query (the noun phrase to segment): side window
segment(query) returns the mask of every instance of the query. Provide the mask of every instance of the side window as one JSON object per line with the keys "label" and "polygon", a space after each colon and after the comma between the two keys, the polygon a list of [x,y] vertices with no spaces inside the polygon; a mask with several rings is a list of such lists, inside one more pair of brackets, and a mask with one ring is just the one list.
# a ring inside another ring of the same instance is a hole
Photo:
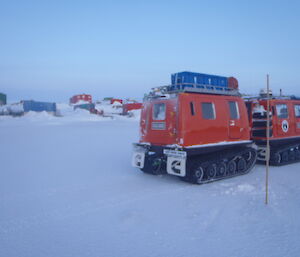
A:
{"label": "side window", "polygon": [[153,111],[153,120],[165,120],[166,116],[166,107],[165,103],[157,103],[159,104],[154,104]]}
{"label": "side window", "polygon": [[276,104],[276,111],[278,118],[288,118],[288,109],[286,104]]}
{"label": "side window", "polygon": [[229,101],[228,103],[229,103],[230,114],[230,118],[233,119],[239,119],[239,113],[238,106],[237,102],[233,101]]}
{"label": "side window", "polygon": [[203,102],[202,104],[201,102],[202,112],[202,118],[205,119],[209,119],[209,120],[217,118],[216,117],[214,104],[209,102]]}
{"label": "side window", "polygon": [[195,114],[194,103],[192,102],[190,102],[190,107],[191,115],[194,116]]}
{"label": "side window", "polygon": [[294,105],[295,115],[295,117],[300,118],[300,105]]}

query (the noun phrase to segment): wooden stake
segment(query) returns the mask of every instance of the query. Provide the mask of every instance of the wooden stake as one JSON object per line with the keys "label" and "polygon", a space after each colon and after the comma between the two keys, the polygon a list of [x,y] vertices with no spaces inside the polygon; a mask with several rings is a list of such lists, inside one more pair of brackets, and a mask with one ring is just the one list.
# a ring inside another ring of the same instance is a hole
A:
{"label": "wooden stake", "polygon": [[267,205],[269,201],[268,193],[269,175],[269,169],[270,151],[270,145],[269,141],[270,133],[270,102],[269,85],[269,75],[267,75],[267,131],[266,135],[267,139],[266,152],[266,193],[265,204]]}

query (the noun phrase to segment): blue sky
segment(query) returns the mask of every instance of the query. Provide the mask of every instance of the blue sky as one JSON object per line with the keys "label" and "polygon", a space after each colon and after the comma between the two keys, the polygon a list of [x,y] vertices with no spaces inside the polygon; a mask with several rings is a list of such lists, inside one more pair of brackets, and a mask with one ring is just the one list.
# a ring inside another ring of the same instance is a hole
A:
{"label": "blue sky", "polygon": [[170,73],[184,70],[235,77],[239,80],[241,92],[255,93],[265,85],[265,74],[270,73],[271,88],[277,93],[281,87],[286,94],[300,94],[300,1],[188,1],[88,1],[25,1],[0,1],[0,92],[6,92],[10,101],[26,99],[57,101],[68,101],[69,97],[78,93],[91,93],[96,100],[107,96],[140,98],[152,87],[170,83]]}

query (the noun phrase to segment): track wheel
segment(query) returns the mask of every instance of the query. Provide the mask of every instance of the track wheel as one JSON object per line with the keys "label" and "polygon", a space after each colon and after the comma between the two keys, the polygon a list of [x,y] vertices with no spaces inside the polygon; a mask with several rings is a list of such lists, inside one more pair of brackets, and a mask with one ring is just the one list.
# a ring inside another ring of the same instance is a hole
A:
{"label": "track wheel", "polygon": [[223,161],[219,163],[217,167],[217,175],[218,177],[222,177],[226,175],[227,169],[226,163]]}
{"label": "track wheel", "polygon": [[298,161],[300,158],[300,150],[299,149],[295,149],[295,157]]}
{"label": "track wheel", "polygon": [[281,162],[281,155],[278,153],[273,153],[275,154],[271,154],[270,163],[272,163],[274,165],[279,165]]}
{"label": "track wheel", "polygon": [[203,182],[204,172],[204,168],[200,165],[202,164],[199,164],[193,169],[191,178],[193,183],[197,184],[201,184]]}
{"label": "track wheel", "polygon": [[206,172],[205,172],[207,177],[209,180],[214,178],[215,177],[217,172],[217,168],[216,164],[211,164],[206,168]]}
{"label": "track wheel", "polygon": [[237,171],[238,173],[242,173],[246,171],[247,169],[247,165],[246,160],[242,157],[240,157],[237,163]]}
{"label": "track wheel", "polygon": [[243,156],[247,163],[248,162],[251,160],[251,159],[253,155],[253,153],[249,150],[248,152],[243,155]]}
{"label": "track wheel", "polygon": [[295,150],[291,151],[289,153],[289,159],[290,161],[294,161],[295,159]]}
{"label": "track wheel", "polygon": [[288,151],[285,151],[281,153],[281,159],[283,163],[288,162],[289,158],[289,156]]}
{"label": "track wheel", "polygon": [[236,164],[234,160],[232,160],[228,162],[227,167],[227,172],[229,175],[233,175],[235,173],[237,165]]}

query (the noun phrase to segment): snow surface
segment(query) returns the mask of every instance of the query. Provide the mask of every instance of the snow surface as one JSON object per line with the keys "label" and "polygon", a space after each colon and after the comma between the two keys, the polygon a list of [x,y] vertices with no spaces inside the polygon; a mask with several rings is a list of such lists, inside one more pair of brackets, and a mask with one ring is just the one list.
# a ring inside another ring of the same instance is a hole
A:
{"label": "snow surface", "polygon": [[118,102],[114,102],[113,104],[106,104],[104,103],[100,104],[96,104],[95,107],[98,111],[103,111],[105,115],[117,114],[121,114],[123,111],[122,104]]}
{"label": "snow surface", "polygon": [[[154,176],[144,174],[130,165],[132,144],[138,140],[139,130],[137,118],[118,117],[106,118],[90,114],[81,109],[63,117],[55,117],[45,113],[30,113],[22,117],[15,118],[0,116],[0,256],[7,257],[104,257],[181,256],[228,256],[233,257],[276,256],[280,257],[299,256],[300,220],[300,164],[295,164],[284,167],[270,167],[270,205],[264,206],[264,166],[258,164],[250,174],[201,186],[188,184],[173,176]],[[60,107],[66,114],[68,109]]]}
{"label": "snow surface", "polygon": [[24,112],[23,104],[21,103],[16,103],[14,104],[10,104],[2,106],[0,106],[0,115],[6,115],[10,113],[19,114]]}
{"label": "snow surface", "polygon": [[80,100],[75,103],[74,103],[69,104],[73,106],[85,104],[90,104],[91,102],[83,100]]}
{"label": "snow surface", "polygon": [[263,105],[257,105],[253,107],[252,113],[258,113],[262,115],[264,115],[264,114],[266,111]]}

